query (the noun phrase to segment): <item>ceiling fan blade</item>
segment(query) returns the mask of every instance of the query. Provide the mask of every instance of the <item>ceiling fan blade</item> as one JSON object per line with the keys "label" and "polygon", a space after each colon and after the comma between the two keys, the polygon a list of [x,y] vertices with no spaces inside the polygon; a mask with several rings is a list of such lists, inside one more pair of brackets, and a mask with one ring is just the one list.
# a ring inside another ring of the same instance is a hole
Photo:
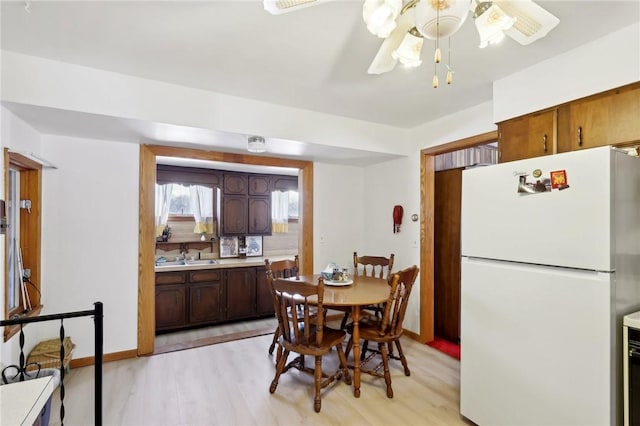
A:
{"label": "ceiling fan blade", "polygon": [[368,74],[380,74],[392,71],[395,67],[398,61],[391,56],[391,53],[399,47],[405,35],[414,24],[413,21],[413,13],[404,13],[397,18],[397,25],[390,35],[382,43],[368,70]]}
{"label": "ceiling fan blade", "polygon": [[294,11],[302,9],[322,3],[331,0],[263,0],[264,9],[273,15],[277,15]]}
{"label": "ceiling fan blade", "polygon": [[505,31],[506,35],[523,45],[527,45],[547,35],[560,22],[558,18],[537,4],[530,0],[495,0],[494,3],[498,5],[507,15],[518,18],[511,29]]}

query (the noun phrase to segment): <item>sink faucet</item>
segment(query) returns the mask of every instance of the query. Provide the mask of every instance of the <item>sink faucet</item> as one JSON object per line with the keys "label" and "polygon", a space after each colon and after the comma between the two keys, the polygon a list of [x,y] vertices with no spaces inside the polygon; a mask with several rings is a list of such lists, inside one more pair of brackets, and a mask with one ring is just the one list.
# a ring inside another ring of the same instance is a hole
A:
{"label": "sink faucet", "polygon": [[181,253],[183,260],[186,261],[187,259],[187,252],[183,250]]}

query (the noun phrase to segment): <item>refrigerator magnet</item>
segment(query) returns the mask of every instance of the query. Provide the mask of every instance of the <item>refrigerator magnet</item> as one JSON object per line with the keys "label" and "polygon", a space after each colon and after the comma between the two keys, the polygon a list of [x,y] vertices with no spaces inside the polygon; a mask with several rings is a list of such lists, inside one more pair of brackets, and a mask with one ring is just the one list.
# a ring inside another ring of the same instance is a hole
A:
{"label": "refrigerator magnet", "polygon": [[564,189],[568,187],[566,172],[565,170],[560,170],[558,171],[554,171],[550,172],[551,182],[552,189]]}

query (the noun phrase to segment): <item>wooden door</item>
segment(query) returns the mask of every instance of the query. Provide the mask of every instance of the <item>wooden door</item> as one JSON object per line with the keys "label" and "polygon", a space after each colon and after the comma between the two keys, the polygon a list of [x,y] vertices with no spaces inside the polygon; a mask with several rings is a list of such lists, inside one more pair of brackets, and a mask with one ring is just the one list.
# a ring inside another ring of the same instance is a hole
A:
{"label": "wooden door", "polygon": [[434,331],[436,336],[455,342],[459,342],[460,336],[460,237],[461,211],[462,168],[435,172],[434,232]]}
{"label": "wooden door", "polygon": [[256,306],[256,276],[255,268],[234,268],[226,270],[226,320],[235,319],[246,318],[255,316]]}

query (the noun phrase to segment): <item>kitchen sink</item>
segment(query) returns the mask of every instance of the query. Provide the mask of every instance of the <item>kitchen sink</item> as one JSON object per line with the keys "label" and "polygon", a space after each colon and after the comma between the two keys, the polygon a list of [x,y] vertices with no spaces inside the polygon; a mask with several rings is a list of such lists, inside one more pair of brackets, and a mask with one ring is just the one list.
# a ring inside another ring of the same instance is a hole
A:
{"label": "kitchen sink", "polygon": [[195,265],[214,264],[219,263],[213,259],[204,259],[202,260],[182,260],[168,261],[160,262],[156,261],[155,266],[158,267],[185,266]]}

